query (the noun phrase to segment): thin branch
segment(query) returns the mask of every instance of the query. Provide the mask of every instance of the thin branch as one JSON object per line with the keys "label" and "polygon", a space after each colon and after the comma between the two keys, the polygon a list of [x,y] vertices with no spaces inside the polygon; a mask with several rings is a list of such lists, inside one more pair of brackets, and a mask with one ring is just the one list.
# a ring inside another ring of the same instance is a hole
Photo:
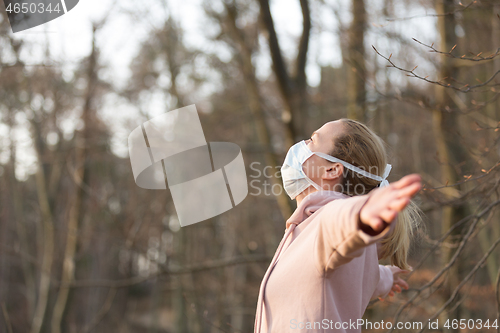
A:
{"label": "thin branch", "polygon": [[483,169],[482,170],[483,174],[479,175],[480,176],[472,177],[472,175],[471,175],[464,177],[465,179],[460,181],[453,184],[448,184],[441,186],[429,188],[425,188],[422,190],[433,190],[440,189],[448,187],[454,187],[467,182],[480,179],[483,178],[488,175],[488,174],[499,166],[500,166],[500,162],[497,162],[494,166],[487,170]]}
{"label": "thin branch", "polygon": [[61,65],[59,64],[30,64],[20,63],[8,64],[0,63],[0,69],[4,68],[21,67],[61,67]]}
{"label": "thin branch", "polygon": [[440,14],[431,14],[417,15],[409,17],[397,18],[389,18],[385,20],[389,21],[399,21],[408,20],[416,18],[431,17],[438,17],[443,16],[454,15],[455,13],[464,11],[470,7],[470,6],[478,1],[474,0],[467,5],[465,6],[460,3],[458,4],[464,7],[453,11],[452,11]]}
{"label": "thin branch", "polygon": [[407,76],[417,78],[426,82],[453,89],[464,93],[476,91],[474,89],[486,86],[491,87],[500,86],[500,83],[496,83],[492,85],[488,85],[496,76],[496,75],[500,73],[500,70],[496,71],[488,80],[479,84],[470,86],[471,85],[466,84],[462,87],[458,87],[450,84],[446,84],[439,81],[430,80],[425,77],[423,77],[415,73],[414,70],[419,66],[415,66],[412,70],[405,69],[398,66],[393,62],[390,58],[383,55],[372,45],[373,48],[377,54],[389,62],[391,66],[388,67],[393,67],[403,72],[408,73]]}
{"label": "thin branch", "polygon": [[[138,284],[162,275],[174,275],[191,273],[231,266],[235,265],[262,262],[267,262],[270,260],[269,256],[261,255],[257,255],[253,256],[245,256],[227,259],[214,260],[199,264],[178,268],[163,268],[156,273],[145,276],[139,276],[118,280],[76,280],[69,284],[70,287],[103,287],[120,288],[127,287]],[[59,281],[61,285],[63,284]]]}
{"label": "thin branch", "polygon": [[[416,93],[412,91],[410,96],[402,95],[401,93],[397,93],[387,94],[380,91],[373,82],[369,82],[367,79],[367,82],[374,91],[381,96],[388,100],[395,100],[415,106],[425,110],[433,110],[440,107],[438,105],[432,104],[427,101],[424,96]],[[458,109],[451,108],[448,112],[452,112],[465,115],[470,115],[470,113],[482,111],[485,108],[498,100],[500,96],[500,91],[497,91],[493,97],[483,102],[477,102],[473,100],[470,102],[473,106],[468,108]],[[382,99],[378,99],[377,102],[383,101]]]}
{"label": "thin branch", "polygon": [[425,44],[426,43],[421,42],[415,38],[412,38],[413,40],[422,45],[431,49],[430,53],[431,52],[432,52],[445,55],[445,56],[453,58],[462,60],[475,61],[482,61],[489,60],[493,59],[499,55],[500,55],[500,48],[497,49],[496,52],[486,57],[481,56],[482,52],[476,55],[472,59],[471,57],[467,57],[464,55],[458,57],[452,54],[453,49],[447,52],[440,51],[433,47],[433,44],[429,45]]}
{"label": "thin branch", "polygon": [[[475,275],[476,271],[482,266],[489,256],[500,242],[500,237],[492,245],[489,250],[485,253],[481,259],[469,273],[460,283],[454,290],[452,294],[449,298],[435,314],[430,318],[428,322],[437,318],[442,311],[455,299],[458,293],[463,286],[471,277]],[[427,326],[418,332],[420,333],[424,331],[427,327]]]}
{"label": "thin branch", "polygon": [[[497,200],[489,205],[479,213],[474,215],[469,216],[468,219],[474,216],[474,220],[453,256],[450,260],[431,280],[421,287],[415,290],[416,292],[408,301],[399,308],[394,317],[394,322],[397,322],[403,310],[415,300],[418,295],[423,291],[431,286],[454,264],[465,247],[466,244],[473,233],[474,230],[480,220],[483,216],[491,211],[491,209],[500,203],[500,200]],[[459,223],[457,223],[445,234],[448,234]],[[389,332],[393,332],[395,328],[394,326]],[[500,238],[495,244],[495,246],[500,240]]]}

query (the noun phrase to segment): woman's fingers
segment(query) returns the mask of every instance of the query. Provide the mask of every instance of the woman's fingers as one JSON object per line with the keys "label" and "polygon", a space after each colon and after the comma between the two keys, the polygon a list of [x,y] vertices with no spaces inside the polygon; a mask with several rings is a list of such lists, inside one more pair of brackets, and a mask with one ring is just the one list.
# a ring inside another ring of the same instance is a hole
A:
{"label": "woman's fingers", "polygon": [[379,217],[374,217],[370,219],[370,220],[367,224],[375,231],[380,231],[384,229],[385,228],[385,224],[383,220]]}
{"label": "woman's fingers", "polygon": [[364,223],[370,226],[373,230],[378,231],[382,231],[387,225],[387,223],[391,223],[395,218],[397,214],[397,211],[389,209],[384,209],[384,210],[380,212],[377,214],[373,214],[369,217],[365,217],[363,221],[363,223]]}
{"label": "woman's fingers", "polygon": [[420,183],[421,181],[421,176],[418,174],[411,174],[401,178],[401,179],[395,182],[391,183],[391,185],[397,189],[401,189],[402,188],[410,185],[414,183]]}
{"label": "woman's fingers", "polygon": [[373,195],[362,209],[360,213],[360,218],[362,222],[370,227],[375,231],[381,231],[396,218],[398,212],[402,211],[409,203],[412,196],[414,196],[421,188],[421,177],[417,174],[412,174],[402,178],[398,181],[391,184],[389,187],[377,189],[377,193]]}
{"label": "woman's fingers", "polygon": [[380,212],[379,217],[384,221],[388,223],[390,223],[396,218],[397,212],[397,211],[389,209],[385,209]]}
{"label": "woman's fingers", "polygon": [[419,176],[414,179],[419,181],[411,183],[404,187],[400,188],[396,188],[395,193],[387,193],[388,197],[388,203],[387,208],[381,212],[381,216],[384,221],[388,222],[392,221],[395,217],[396,213],[403,210],[409,203],[411,198],[421,189],[421,184],[419,180],[421,176]]}
{"label": "woman's fingers", "polygon": [[416,183],[409,184],[409,185],[402,188],[397,189],[398,197],[407,197],[409,198],[414,196],[421,188],[421,184],[420,182],[416,182]]}
{"label": "woman's fingers", "polygon": [[395,276],[396,274],[397,278],[403,280],[401,281],[405,281],[398,276],[401,275],[407,274],[411,272],[410,270],[401,270],[398,272],[396,272]]}
{"label": "woman's fingers", "polygon": [[404,280],[400,278],[397,280],[397,284],[404,288],[404,289],[408,290],[409,288],[409,287],[408,283]]}
{"label": "woman's fingers", "polygon": [[407,197],[403,197],[403,198],[396,199],[390,202],[389,204],[389,208],[398,212],[403,210],[410,201],[411,200]]}
{"label": "woman's fingers", "polygon": [[[391,289],[387,295],[391,297],[395,295],[396,292],[401,294],[403,288],[407,290],[409,289],[409,285],[406,281],[399,277],[400,274],[406,274],[411,272],[408,270],[404,270],[396,266],[389,266],[389,267],[393,274],[394,278],[394,282],[391,288]],[[380,297],[379,296],[379,300],[384,301],[384,298]]]}

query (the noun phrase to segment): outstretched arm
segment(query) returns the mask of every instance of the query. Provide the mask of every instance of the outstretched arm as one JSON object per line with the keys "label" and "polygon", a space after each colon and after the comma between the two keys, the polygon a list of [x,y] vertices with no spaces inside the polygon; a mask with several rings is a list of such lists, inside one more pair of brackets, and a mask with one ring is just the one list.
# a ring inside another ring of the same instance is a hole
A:
{"label": "outstretched arm", "polygon": [[321,270],[331,270],[350,261],[354,258],[362,254],[362,249],[384,237],[394,226],[394,221],[398,212],[402,210],[410,202],[410,198],[416,194],[421,188],[421,177],[417,174],[413,174],[404,177],[388,186],[375,189],[366,195],[336,200],[327,204],[318,212],[319,224],[320,229],[316,241],[318,265]]}

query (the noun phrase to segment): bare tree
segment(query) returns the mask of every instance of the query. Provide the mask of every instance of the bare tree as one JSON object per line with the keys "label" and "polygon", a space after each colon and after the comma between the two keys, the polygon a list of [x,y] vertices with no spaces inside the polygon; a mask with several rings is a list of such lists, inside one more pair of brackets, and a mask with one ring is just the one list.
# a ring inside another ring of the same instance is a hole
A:
{"label": "bare tree", "polygon": [[85,194],[83,190],[88,171],[87,152],[91,143],[91,129],[96,120],[95,110],[92,104],[95,97],[95,93],[97,86],[98,54],[95,39],[99,26],[93,25],[92,45],[91,52],[88,58],[87,78],[83,109],[81,114],[81,118],[83,123],[83,130],[76,133],[75,144],[75,157],[73,174],[71,175],[74,179],[76,186],[71,200],[66,228],[67,232],[66,237],[62,271],[61,283],[54,306],[51,320],[52,332],[57,333],[61,332],[61,324],[66,307],[70,290],[69,286],[74,279],[75,267],[75,255],[77,244],[79,225],[83,215],[81,210],[82,206],[82,202]]}
{"label": "bare tree", "polygon": [[280,48],[279,41],[275,28],[269,4],[269,0],[259,0],[261,12],[261,21],[268,40],[274,72],[283,104],[282,120],[287,125],[288,129],[286,133],[286,141],[289,146],[310,133],[304,133],[304,127],[308,106],[307,80],[306,79],[305,69],[307,62],[307,54],[309,45],[311,26],[311,21],[309,4],[309,0],[300,0],[303,21],[302,23],[303,29],[301,37],[299,41],[297,54],[292,66],[288,66]]}
{"label": "bare tree", "polygon": [[367,15],[364,0],[352,0],[352,20],[349,29],[348,56],[347,61],[350,67],[348,78],[349,105],[348,106],[347,116],[352,119],[356,119],[363,122],[367,121],[366,112],[366,90],[365,85],[367,74],[365,63],[366,59],[365,53],[364,38],[365,32],[367,28]]}

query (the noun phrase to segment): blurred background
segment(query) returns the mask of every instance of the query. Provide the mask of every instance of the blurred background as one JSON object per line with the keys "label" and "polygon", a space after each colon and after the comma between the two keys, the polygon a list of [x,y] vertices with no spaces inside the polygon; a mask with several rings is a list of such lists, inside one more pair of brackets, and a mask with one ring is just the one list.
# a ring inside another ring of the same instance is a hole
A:
{"label": "blurred background", "polygon": [[[408,279],[410,289],[382,302],[372,301],[363,318],[372,321],[422,322],[426,332],[496,332],[500,310],[499,280],[500,254],[499,190],[500,174],[500,5],[499,1],[409,0],[185,0],[109,1],[85,0],[65,16],[38,27],[13,34],[1,4],[0,29],[0,332],[121,332],[252,332],[259,285],[283,234],[285,223],[295,208],[280,186],[279,168],[289,147],[329,121],[345,117],[365,122],[387,142],[393,171],[388,179],[392,182],[413,171],[422,175],[425,186],[415,200],[424,212],[423,226],[416,232],[409,263],[415,268]],[[154,116],[191,104],[196,104],[207,141],[231,141],[241,146],[247,170],[249,196],[234,209],[203,222],[181,229],[169,191],[144,190],[135,185],[128,156],[127,137],[132,130]],[[440,322],[440,329],[425,328],[429,320]],[[465,319],[465,325],[452,325],[453,319]]]}

